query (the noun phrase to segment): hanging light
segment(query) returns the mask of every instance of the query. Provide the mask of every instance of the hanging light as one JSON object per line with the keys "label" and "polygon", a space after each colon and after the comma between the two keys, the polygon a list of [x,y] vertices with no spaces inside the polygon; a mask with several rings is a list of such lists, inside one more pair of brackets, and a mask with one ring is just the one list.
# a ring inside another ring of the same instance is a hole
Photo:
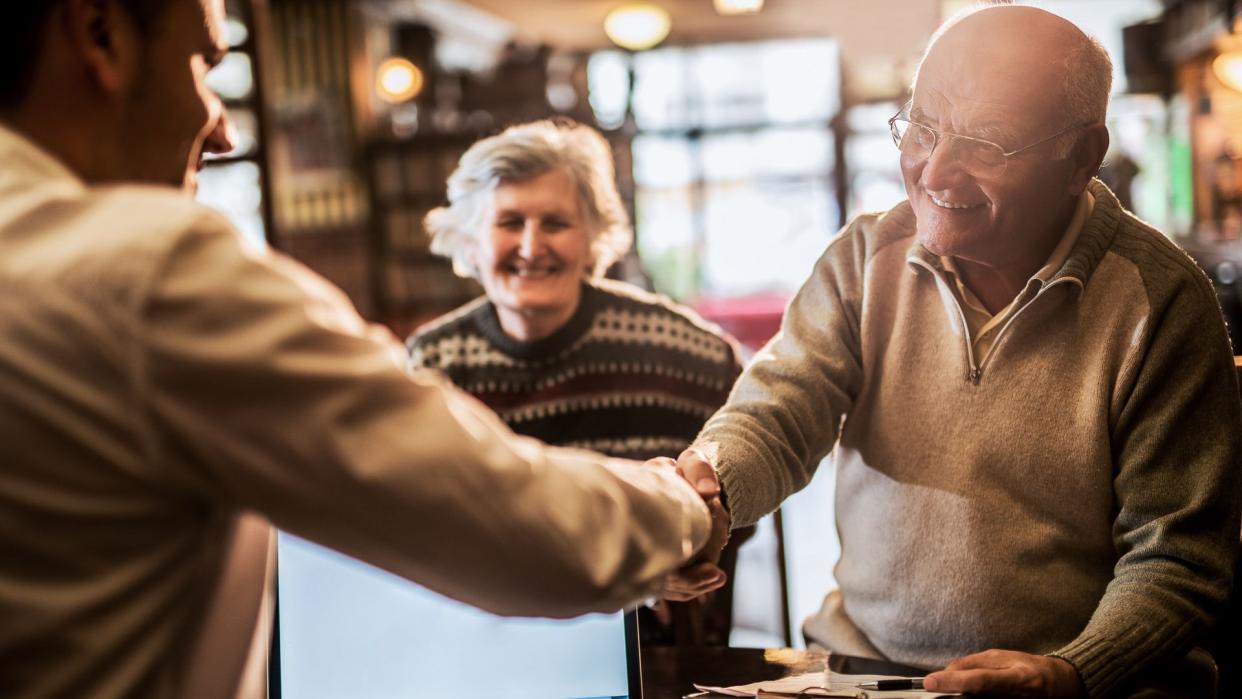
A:
{"label": "hanging light", "polygon": [[1235,50],[1220,54],[1214,60],[1212,66],[1214,75],[1222,84],[1236,91],[1242,91],[1242,51]]}
{"label": "hanging light", "polygon": [[753,14],[758,12],[763,8],[764,0],[713,0],[713,4],[716,11],[722,15],[734,15]]}
{"label": "hanging light", "polygon": [[604,22],[604,30],[609,39],[620,47],[635,51],[648,49],[658,44],[668,36],[671,24],[668,13],[660,7],[649,4],[634,4],[622,6],[609,12]]}
{"label": "hanging light", "polygon": [[418,95],[424,85],[424,77],[422,71],[415,65],[405,58],[393,57],[382,62],[377,70],[376,89],[379,96],[382,100],[391,104],[396,104],[407,101]]}

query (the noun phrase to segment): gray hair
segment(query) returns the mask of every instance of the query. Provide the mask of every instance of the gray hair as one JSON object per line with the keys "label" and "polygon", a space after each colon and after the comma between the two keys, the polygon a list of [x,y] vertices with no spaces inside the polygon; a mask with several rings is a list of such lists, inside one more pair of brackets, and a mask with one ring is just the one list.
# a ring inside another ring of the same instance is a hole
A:
{"label": "gray hair", "polygon": [[424,225],[431,239],[431,252],[453,259],[454,271],[464,277],[477,277],[478,271],[468,254],[470,241],[479,235],[495,189],[499,184],[524,181],[557,169],[563,169],[574,182],[594,262],[593,276],[601,275],[630,249],[634,235],[615,183],[615,172],[609,144],[596,130],[569,120],[542,120],[509,127],[501,133],[476,142],[461,157],[457,167],[448,180],[448,206],[435,208],[426,215]]}
{"label": "gray hair", "polygon": [[[1112,85],[1113,65],[1106,48],[1095,38],[1080,29],[1081,39],[1062,59],[1065,77],[1062,88],[1067,120],[1063,128],[1079,125],[1089,125],[1105,123]],[[968,17],[990,7],[1022,4],[1003,0],[985,0],[956,13],[944,22],[932,35],[915,72],[914,81],[916,85],[923,64],[934,45],[947,31]],[[1056,140],[1056,157],[1067,157],[1075,145],[1078,132],[1071,132]]]}

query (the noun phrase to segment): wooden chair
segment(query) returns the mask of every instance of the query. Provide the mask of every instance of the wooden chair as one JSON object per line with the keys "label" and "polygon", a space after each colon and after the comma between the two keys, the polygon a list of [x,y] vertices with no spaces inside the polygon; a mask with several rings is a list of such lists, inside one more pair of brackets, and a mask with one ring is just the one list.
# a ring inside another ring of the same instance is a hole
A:
{"label": "wooden chair", "polygon": [[[1228,606],[1219,623],[1211,632],[1204,644],[1215,660],[1219,671],[1219,686],[1218,697],[1235,697],[1242,696],[1242,594],[1242,556],[1235,562],[1233,588]],[[1235,366],[1238,372],[1239,384],[1242,385],[1242,356],[1235,357]]]}

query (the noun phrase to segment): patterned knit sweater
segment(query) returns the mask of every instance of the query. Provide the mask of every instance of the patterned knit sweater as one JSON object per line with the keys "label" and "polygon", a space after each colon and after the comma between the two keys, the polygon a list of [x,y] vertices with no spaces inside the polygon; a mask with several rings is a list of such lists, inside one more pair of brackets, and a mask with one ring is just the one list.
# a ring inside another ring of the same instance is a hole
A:
{"label": "patterned knit sweater", "polygon": [[423,327],[408,340],[411,368],[437,368],[456,384],[492,408],[517,433],[535,437],[550,444],[590,449],[613,456],[643,460],[655,456],[675,456],[691,442],[708,417],[724,403],[741,366],[734,344],[690,310],[626,284],[601,280],[584,284],[581,302],[571,319],[551,336],[531,342],[516,341],[502,331],[494,305],[482,297]]}

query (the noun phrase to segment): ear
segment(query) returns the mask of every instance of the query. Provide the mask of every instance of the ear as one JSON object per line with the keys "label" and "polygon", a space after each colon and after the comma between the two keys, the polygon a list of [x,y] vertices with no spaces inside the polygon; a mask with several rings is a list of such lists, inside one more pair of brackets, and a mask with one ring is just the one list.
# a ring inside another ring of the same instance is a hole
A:
{"label": "ear", "polygon": [[472,235],[464,235],[461,240],[459,250],[460,252],[460,258],[455,255],[454,257],[465,261],[464,270],[469,273],[466,275],[479,280],[479,272],[482,268],[480,257],[480,253],[482,246],[476,236]]}
{"label": "ear", "polygon": [[1070,156],[1073,167],[1068,184],[1069,195],[1078,196],[1085,190],[1091,179],[1097,175],[1109,146],[1110,139],[1107,127],[1102,124],[1095,124],[1084,128]]}
{"label": "ear", "polygon": [[599,257],[597,249],[598,237],[590,237],[587,242],[586,261],[584,269],[587,277],[592,278],[603,275],[606,270],[597,270],[597,266],[599,262]]}
{"label": "ear", "polygon": [[68,38],[76,56],[80,57],[85,72],[101,91],[110,96],[126,94],[138,75],[143,46],[132,19],[116,0],[66,0],[64,18]]}

